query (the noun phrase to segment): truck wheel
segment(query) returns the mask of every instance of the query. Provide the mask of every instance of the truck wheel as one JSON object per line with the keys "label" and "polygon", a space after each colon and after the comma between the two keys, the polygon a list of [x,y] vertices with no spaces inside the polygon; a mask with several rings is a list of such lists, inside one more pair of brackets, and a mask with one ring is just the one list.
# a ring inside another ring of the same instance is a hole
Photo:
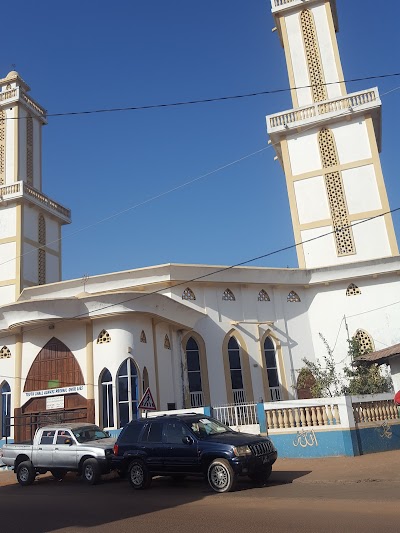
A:
{"label": "truck wheel", "polygon": [[207,475],[207,479],[210,486],[214,491],[221,493],[228,492],[234,490],[236,483],[236,476],[231,466],[227,460],[223,459],[215,459],[210,465],[208,469]]}
{"label": "truck wheel", "polygon": [[249,475],[250,479],[257,483],[258,484],[265,485],[271,475],[272,471],[272,467],[273,466],[269,465],[268,466],[261,469]]}
{"label": "truck wheel", "polygon": [[130,462],[128,469],[129,475],[129,481],[132,487],[137,490],[141,490],[149,488],[152,480],[150,473],[146,465],[139,459],[135,459]]}
{"label": "truck wheel", "polygon": [[66,474],[66,472],[60,469],[56,469],[50,471],[55,480],[61,481],[65,476]]}
{"label": "truck wheel", "polygon": [[97,460],[92,458],[89,458],[84,461],[82,468],[82,478],[87,484],[94,485],[99,481],[100,477],[100,469]]}
{"label": "truck wheel", "polygon": [[20,485],[25,486],[32,484],[34,481],[36,476],[36,472],[31,462],[29,461],[23,461],[18,465],[16,475],[18,481]]}

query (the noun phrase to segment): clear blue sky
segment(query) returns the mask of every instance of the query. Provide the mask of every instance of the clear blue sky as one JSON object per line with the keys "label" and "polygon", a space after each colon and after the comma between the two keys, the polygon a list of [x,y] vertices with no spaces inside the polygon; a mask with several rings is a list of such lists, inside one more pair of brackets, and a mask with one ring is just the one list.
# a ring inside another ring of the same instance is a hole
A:
{"label": "clear blue sky", "polygon": [[[272,148],[213,175],[186,188],[72,236],[75,231],[266,146],[265,115],[292,108],[289,92],[230,101],[154,110],[50,118],[43,132],[43,192],[72,210],[73,223],[63,229],[63,278],[66,279],[168,262],[220,264],[233,264],[294,243],[284,175]],[[32,89],[31,95],[51,113],[144,105],[223,96],[288,87],[286,65],[277,34],[270,31],[274,24],[268,0],[141,0],[87,1],[21,0],[16,4],[5,3],[2,8],[2,44],[0,58],[0,75],[5,76],[13,64]],[[400,71],[399,36],[400,2],[386,2],[384,11],[372,0],[337,0],[340,28],[338,39],[346,79]],[[383,97],[383,143],[382,162],[391,208],[400,207],[400,177],[397,162],[399,146],[400,90]],[[348,92],[379,86],[381,94],[400,86],[400,77],[347,84]],[[254,264],[267,266],[298,266],[294,249]],[[400,238],[400,214],[393,215],[398,238]]]}

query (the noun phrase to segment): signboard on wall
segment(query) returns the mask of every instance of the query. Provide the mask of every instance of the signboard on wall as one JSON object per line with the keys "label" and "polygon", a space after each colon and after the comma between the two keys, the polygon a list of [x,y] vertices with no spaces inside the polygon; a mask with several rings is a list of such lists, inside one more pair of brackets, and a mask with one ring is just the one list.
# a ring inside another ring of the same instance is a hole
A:
{"label": "signboard on wall", "polygon": [[59,396],[61,395],[78,393],[84,397],[88,396],[87,395],[87,385],[78,385],[74,386],[62,387],[51,389],[23,392],[23,399],[22,404],[24,404],[29,400],[33,398],[50,397]]}
{"label": "signboard on wall", "polygon": [[46,397],[46,410],[55,409],[64,409],[64,396],[49,396],[51,397]]}

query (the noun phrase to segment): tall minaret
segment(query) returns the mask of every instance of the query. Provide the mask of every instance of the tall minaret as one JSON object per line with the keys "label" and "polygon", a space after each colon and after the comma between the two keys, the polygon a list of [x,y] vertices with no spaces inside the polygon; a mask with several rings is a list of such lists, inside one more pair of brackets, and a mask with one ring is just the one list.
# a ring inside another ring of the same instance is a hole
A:
{"label": "tall minaret", "polygon": [[28,95],[30,88],[15,71],[11,71],[4,79],[0,79],[0,306],[16,301],[23,288],[36,285],[59,281],[61,277],[61,226],[71,222],[69,210],[42,194],[41,155],[41,130],[46,121],[46,111]]}
{"label": "tall minaret", "polygon": [[[286,176],[295,241],[305,243],[297,247],[298,259],[300,268],[314,268],[398,255],[398,249],[391,215],[387,214],[361,224],[356,223],[390,210],[379,158],[381,143],[381,103],[377,87],[348,95],[346,91],[336,37],[338,26],[335,0],[271,0],[276,26],[285,54],[294,109],[267,116],[267,129]],[[331,232],[327,237],[312,239]]]}

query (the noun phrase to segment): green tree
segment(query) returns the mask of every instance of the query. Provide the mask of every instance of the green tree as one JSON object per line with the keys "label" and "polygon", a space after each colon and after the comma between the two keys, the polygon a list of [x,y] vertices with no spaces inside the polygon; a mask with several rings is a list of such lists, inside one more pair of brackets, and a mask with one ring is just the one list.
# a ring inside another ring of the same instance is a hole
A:
{"label": "green tree", "polygon": [[343,388],[343,394],[354,395],[379,394],[393,391],[392,381],[390,375],[386,374],[382,374],[381,369],[377,364],[357,360],[360,356],[368,352],[364,351],[362,354],[358,339],[350,339],[348,353],[351,356],[352,362],[351,366],[344,367],[344,374],[348,382]]}
{"label": "green tree", "polygon": [[[313,362],[304,357],[302,361],[305,365],[299,373],[296,390],[310,388],[311,393],[314,398],[338,396],[342,393],[343,385],[342,378],[337,370],[332,350],[323,335],[320,332],[319,335],[323,342],[326,348],[326,353],[322,358],[322,362],[319,360]],[[315,379],[310,381],[310,375]]]}

